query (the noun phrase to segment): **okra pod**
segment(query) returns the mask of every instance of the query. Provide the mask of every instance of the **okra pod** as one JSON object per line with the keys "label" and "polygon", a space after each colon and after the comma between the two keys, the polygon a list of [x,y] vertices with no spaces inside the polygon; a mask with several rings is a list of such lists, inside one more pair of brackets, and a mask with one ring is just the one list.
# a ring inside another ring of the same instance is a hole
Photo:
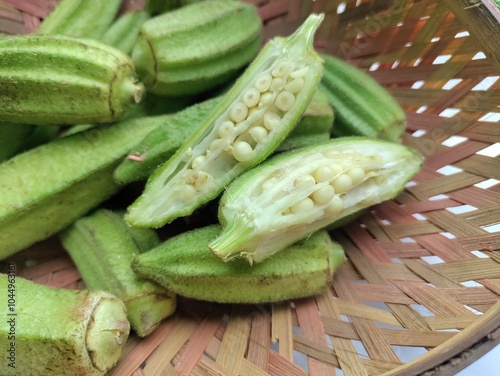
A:
{"label": "okra pod", "polygon": [[61,0],[53,10],[42,22],[37,31],[38,34],[55,34],[66,35],[81,38],[88,38],[99,39],[105,32],[112,23],[118,13],[122,0]]}
{"label": "okra pod", "polygon": [[176,96],[198,94],[221,85],[236,77],[247,64],[254,58],[261,46],[262,23],[255,5],[239,1],[229,0],[204,0],[152,18],[142,25],[139,36],[132,53],[132,57],[139,77],[144,83],[148,91],[160,95]]}
{"label": "okra pod", "polygon": [[136,119],[103,126],[56,140],[15,156],[0,165],[0,191],[2,195],[0,202],[0,259],[3,259],[36,242],[44,239],[58,232],[119,191],[121,187],[113,180],[113,172],[117,164],[138,141],[158,125],[158,122],[148,122]]}
{"label": "okra pod", "polygon": [[271,154],[300,120],[316,89],[322,74],[322,60],[313,49],[313,39],[324,15],[310,15],[301,27],[288,38],[277,37],[269,41],[257,57],[215,108],[171,158],[151,175],[141,196],[129,208],[125,219],[131,224],[140,227],[160,227],[176,218],[190,214],[200,206],[215,198],[238,175],[261,162]]}
{"label": "okra pod", "polygon": [[141,337],[147,336],[159,325],[161,321],[172,314],[175,309],[175,294],[160,286],[135,274],[131,267],[131,261],[134,256],[143,251],[143,246],[151,247],[161,242],[153,229],[135,229],[131,233],[130,228],[119,214],[105,209],[101,209],[79,219],[59,235],[63,246],[68,252],[82,276],[87,287],[93,290],[100,290],[108,292],[116,296],[124,302],[127,310],[127,316],[133,330]]}
{"label": "okra pod", "polygon": [[400,141],[406,125],[406,116],[402,108],[392,95],[374,79],[362,70],[334,56],[323,54],[324,63],[324,75],[321,82],[321,87],[326,94],[336,114],[335,122],[332,132],[335,137],[349,136],[362,136],[382,139],[395,142]]}
{"label": "okra pod", "polygon": [[132,267],[138,274],[151,279],[182,296],[221,303],[260,303],[273,302],[314,295],[323,291],[329,284],[334,273],[344,262],[344,252],[339,244],[332,242],[326,231],[318,231],[305,240],[292,245],[265,262],[251,266],[244,260],[235,260],[229,263],[224,263],[210,251],[207,244],[220,233],[221,229],[219,225],[212,225],[183,233],[167,240],[153,249],[134,258]]}
{"label": "okra pod", "polygon": [[131,54],[138,37],[140,29],[143,23],[150,18],[149,14],[146,11],[140,10],[130,11],[125,13],[112,23],[100,39],[103,42],[121,50],[126,53]]}
{"label": "okra pod", "polygon": [[[43,376],[47,375],[56,376],[76,375],[83,376],[104,376],[113,368],[121,355],[129,335],[130,327],[123,302],[111,294],[100,291],[60,289],[38,284],[17,276],[9,270],[9,274],[0,274],[0,288],[13,296],[9,304],[2,304],[0,308],[1,321],[0,326],[0,350],[2,354],[2,376],[18,376],[22,375]],[[15,264],[9,264],[9,268],[15,269]]]}
{"label": "okra pod", "polygon": [[403,190],[405,185],[421,168],[422,156],[408,147],[392,142],[360,137],[337,138],[326,143],[282,153],[265,161],[236,179],[227,187],[219,202],[219,219],[223,227],[222,233],[209,244],[214,253],[224,260],[229,260],[235,257],[245,257],[250,263],[264,260],[287,246],[319,229],[329,226],[363,209],[394,197]]}
{"label": "okra pod", "polygon": [[144,86],[137,80],[132,62],[129,56],[118,50],[101,42],[88,39],[82,39],[59,35],[34,35],[31,34],[0,38],[0,117],[4,121],[31,124],[77,124],[113,122],[119,120],[127,108],[141,100]]}

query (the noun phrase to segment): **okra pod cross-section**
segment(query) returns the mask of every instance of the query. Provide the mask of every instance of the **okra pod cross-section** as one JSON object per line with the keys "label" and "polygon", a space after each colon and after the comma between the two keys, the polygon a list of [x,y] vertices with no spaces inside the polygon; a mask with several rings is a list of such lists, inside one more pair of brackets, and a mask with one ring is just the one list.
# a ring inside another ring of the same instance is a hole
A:
{"label": "okra pod cross-section", "polygon": [[324,15],[310,15],[301,27],[288,38],[277,37],[269,41],[257,57],[214,110],[208,115],[197,130],[172,157],[151,176],[142,195],[129,208],[126,218],[131,225],[142,227],[160,227],[179,217],[191,214],[197,208],[216,197],[238,175],[256,165],[269,156],[299,121],[317,88],[323,71],[322,60],[313,48],[314,35],[322,20]]}

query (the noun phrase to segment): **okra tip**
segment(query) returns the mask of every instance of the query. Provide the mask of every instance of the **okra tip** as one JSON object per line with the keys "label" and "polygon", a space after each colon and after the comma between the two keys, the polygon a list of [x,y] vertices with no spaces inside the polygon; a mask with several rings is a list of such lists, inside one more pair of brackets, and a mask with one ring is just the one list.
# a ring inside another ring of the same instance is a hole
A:
{"label": "okra tip", "polygon": [[[287,46],[290,51],[294,50],[293,53],[302,54],[306,52],[311,51],[316,55],[314,48],[314,40],[316,32],[321,25],[324,18],[323,12],[318,14],[310,14],[307,18],[297,30],[289,37]],[[321,59],[318,55],[317,57]]]}
{"label": "okra tip", "polygon": [[112,368],[117,362],[121,354],[130,333],[130,324],[128,320],[125,306],[123,302],[112,295],[106,294],[97,304],[92,315],[86,334],[86,345],[88,353],[95,368],[101,371],[106,371]]}

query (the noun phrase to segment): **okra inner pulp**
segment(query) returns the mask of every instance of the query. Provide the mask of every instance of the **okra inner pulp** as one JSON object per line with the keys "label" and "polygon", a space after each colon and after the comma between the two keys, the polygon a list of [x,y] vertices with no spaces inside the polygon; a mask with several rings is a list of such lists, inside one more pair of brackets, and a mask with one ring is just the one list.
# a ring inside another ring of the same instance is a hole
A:
{"label": "okra inner pulp", "polygon": [[220,257],[225,260],[240,256],[246,257],[250,262],[259,262],[294,242],[321,228],[328,226],[360,210],[393,197],[403,189],[406,182],[421,168],[421,157],[415,152],[403,146],[386,142],[353,137],[334,141],[325,144],[283,153],[271,159],[242,175],[230,184],[220,201],[219,216],[224,228],[221,234],[208,246]]}
{"label": "okra inner pulp", "polygon": [[182,184],[175,180],[173,190],[185,201],[189,201],[204,191],[210,191],[215,180],[220,171],[230,170],[240,162],[245,162],[253,159],[272,137],[273,133],[280,129],[285,115],[295,103],[297,94],[302,90],[309,69],[307,65],[294,62],[288,59],[280,59],[263,72],[259,73],[253,81],[225,111],[222,115],[217,118],[211,131],[195,146],[186,153],[186,162],[180,170]]}

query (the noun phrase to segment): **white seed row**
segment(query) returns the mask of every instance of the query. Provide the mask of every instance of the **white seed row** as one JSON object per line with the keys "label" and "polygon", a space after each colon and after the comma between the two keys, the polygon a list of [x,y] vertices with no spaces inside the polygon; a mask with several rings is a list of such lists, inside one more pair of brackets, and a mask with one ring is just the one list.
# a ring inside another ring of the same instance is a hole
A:
{"label": "white seed row", "polygon": [[[331,157],[336,160],[316,168],[307,174],[295,179],[293,183],[294,188],[312,192],[308,196],[291,206],[282,213],[283,215],[299,213],[319,207],[323,208],[327,214],[339,213],[344,207],[343,195],[369,178],[376,176],[374,168],[381,166],[381,158],[377,156],[369,156],[367,157],[355,152],[348,152],[340,153],[331,153]],[[274,177],[264,182],[261,186],[261,192],[264,194],[269,193],[269,189],[278,184],[278,179]],[[378,166],[374,166],[374,161],[378,161]],[[342,155],[345,159],[342,161],[339,155]],[[358,166],[351,167],[354,163]],[[375,177],[376,180],[381,177]]]}
{"label": "white seed row", "polygon": [[191,161],[186,170],[186,186],[182,192],[182,196],[187,200],[192,199],[196,193],[201,190],[215,178],[209,173],[213,160],[224,153],[240,163],[253,159],[255,146],[265,143],[270,133],[280,128],[282,124],[282,118],[295,104],[296,96],[303,88],[305,84],[304,78],[310,68],[301,66],[296,67],[293,62],[284,59],[275,63],[269,70],[260,74],[251,85],[241,95],[217,121],[217,125],[207,149],[204,154],[191,157]]}

